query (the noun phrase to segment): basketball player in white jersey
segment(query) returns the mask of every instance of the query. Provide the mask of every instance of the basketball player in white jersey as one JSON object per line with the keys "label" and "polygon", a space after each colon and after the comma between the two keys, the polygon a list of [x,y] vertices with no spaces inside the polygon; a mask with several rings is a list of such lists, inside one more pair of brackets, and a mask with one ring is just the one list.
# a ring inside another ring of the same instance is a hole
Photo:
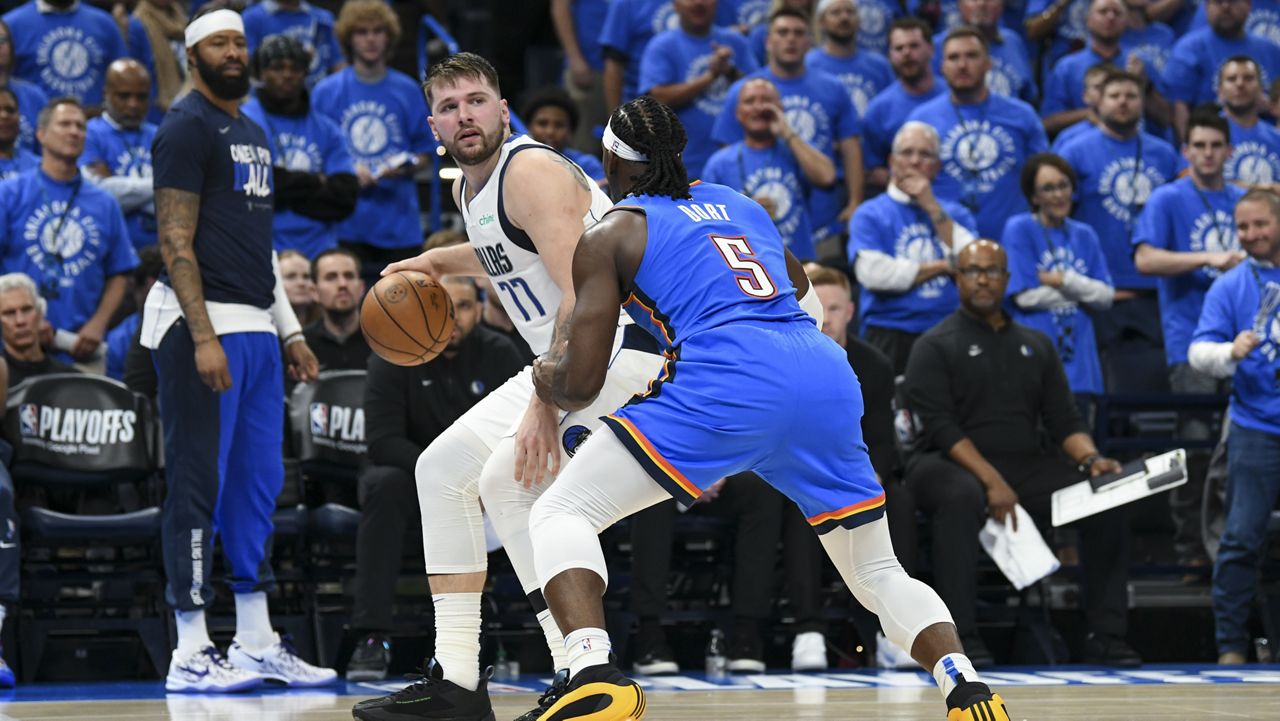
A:
{"label": "basketball player in white jersey", "polygon": [[[536,398],[529,368],[487,396],[434,441],[419,458],[416,470],[426,564],[435,608],[436,650],[422,680],[395,694],[355,705],[354,716],[365,721],[432,719],[491,721],[494,717],[479,666],[482,591],[487,573],[481,499],[542,626],[558,672],[569,668],[562,638],[539,590],[528,528],[529,509],[582,441],[600,426],[599,418],[622,405],[658,375],[662,362],[655,342],[638,327],[620,319],[604,393],[589,408],[566,414]],[[496,72],[484,58],[461,52],[433,66],[424,86],[433,133],[463,171],[452,192],[465,220],[469,244],[437,249],[389,266],[383,273],[412,268],[437,278],[449,275],[488,276],[509,316],[536,354],[547,355],[573,309],[572,259],[579,238],[613,203],[579,167],[555,151],[524,136],[511,138],[507,102],[501,98]],[[521,721],[536,719],[557,699],[568,675],[559,672],[551,689]]]}

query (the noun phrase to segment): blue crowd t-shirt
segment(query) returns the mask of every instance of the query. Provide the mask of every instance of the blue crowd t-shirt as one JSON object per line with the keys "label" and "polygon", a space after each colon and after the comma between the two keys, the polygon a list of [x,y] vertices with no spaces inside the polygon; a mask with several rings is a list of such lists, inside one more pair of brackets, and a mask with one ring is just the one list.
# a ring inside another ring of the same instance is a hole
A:
{"label": "blue crowd t-shirt", "polygon": [[[1086,21],[1090,0],[1072,0],[1054,31],[1046,52],[1042,54],[1042,70],[1046,77],[1058,60],[1071,52],[1073,46],[1079,47],[1087,43]],[[1047,11],[1049,7],[1056,4],[1057,0],[1028,0],[1025,17],[1034,17]]]}
{"label": "blue crowd t-shirt", "polygon": [[1009,217],[1028,209],[1019,184],[1021,165],[1030,155],[1048,150],[1048,143],[1043,126],[1032,108],[1020,100],[989,93],[985,101],[972,105],[955,105],[949,95],[941,96],[920,106],[909,116],[909,120],[919,120],[935,127],[941,137],[940,160],[943,168],[933,185],[935,194],[963,205],[976,215],[978,235],[987,238],[999,238]]}
{"label": "blue crowd t-shirt", "polygon": [[571,7],[575,36],[580,49],[589,66],[598,71],[603,68],[603,50],[600,40],[606,17],[613,0],[572,0]]}
{"label": "blue crowd t-shirt", "polygon": [[78,3],[68,12],[41,13],[33,0],[3,15],[3,19],[10,29],[14,55],[14,75],[39,85],[50,97],[74,96],[87,105],[101,105],[103,98],[103,89],[106,67],[116,59],[126,56],[124,37],[112,16],[105,11],[82,2]]}
{"label": "blue crowd t-shirt", "polygon": [[1222,38],[1214,33],[1210,27],[1189,32],[1175,44],[1166,63],[1162,90],[1170,100],[1187,103],[1193,107],[1199,104],[1216,100],[1220,64],[1232,56],[1243,55],[1253,58],[1260,65],[1263,89],[1269,87],[1271,80],[1280,76],[1280,47],[1251,35],[1235,39]]}
{"label": "blue crowd t-shirt", "polygon": [[600,37],[602,51],[606,57],[611,55],[626,62],[622,88],[621,102],[625,103],[639,95],[640,69],[643,54],[651,39],[661,32],[678,29],[679,21],[674,12],[671,0],[615,0],[610,5]]}
{"label": "blue crowd t-shirt", "polygon": [[718,0],[717,7],[716,24],[728,28],[741,28],[748,31],[762,24],[767,20],[772,0]]}
{"label": "blue crowd t-shirt", "polygon": [[[1246,191],[1229,183],[1219,191],[1198,189],[1188,176],[1158,188],[1152,194],[1139,218],[1132,242],[1134,250],[1143,243],[1159,249],[1176,252],[1219,252],[1239,249],[1234,220],[1234,207]],[[1157,285],[1167,364],[1171,366],[1187,362],[1188,348],[1208,289],[1222,273],[1214,268],[1205,266],[1188,273],[1176,276],[1158,276]]]}
{"label": "blue crowd t-shirt", "polygon": [[0,264],[5,272],[23,272],[33,279],[48,304],[45,317],[54,328],[76,332],[97,310],[108,277],[130,271],[137,266],[138,260],[129,239],[118,203],[110,194],[79,176],[68,182],[54,180],[37,167],[0,184]]}
{"label": "blue crowd t-shirt", "polygon": [[12,76],[8,83],[9,88],[13,90],[18,102],[20,119],[19,124],[19,134],[17,142],[17,146],[33,152],[38,152],[36,134],[38,114],[49,102],[49,97],[42,88],[35,84]]}
{"label": "blue crowd t-shirt", "polygon": [[120,381],[124,380],[125,361],[129,350],[132,346],[135,335],[137,335],[141,320],[141,312],[135,312],[124,319],[107,333],[106,338],[107,351],[106,376]]}
{"label": "blue crowd t-shirt", "polygon": [[1057,62],[1045,83],[1045,92],[1040,114],[1045,117],[1061,112],[1078,109],[1084,107],[1083,93],[1085,88],[1085,75],[1088,69],[1099,63],[1109,62],[1119,68],[1125,67],[1128,54],[1123,48],[1117,56],[1111,59],[1106,59],[1099,55],[1090,46],[1076,52],[1070,53]]}
{"label": "blue crowd t-shirt", "polygon": [[286,9],[273,0],[265,0],[246,9],[243,13],[246,39],[251,53],[267,38],[274,35],[284,35],[300,41],[312,54],[311,64],[307,71],[306,86],[312,88],[328,75],[330,68],[342,61],[343,56],[334,31],[335,18],[330,11],[315,7],[304,1],[295,9]]}
{"label": "blue crowd t-shirt", "polygon": [[864,164],[867,168],[886,167],[892,146],[893,137],[908,117],[917,107],[949,92],[947,86],[940,76],[935,76],[934,85],[930,90],[918,95],[908,94],[900,82],[896,80],[870,101],[862,120],[862,143]]}
{"label": "blue crowd t-shirt", "polygon": [[856,45],[863,50],[887,56],[889,31],[894,21],[905,14],[901,4],[895,0],[862,0],[856,3],[859,20]]}
{"label": "blue crowd t-shirt", "polygon": [[[989,49],[992,66],[986,77],[987,86],[991,92],[1008,97],[1016,98],[1032,104],[1037,100],[1037,90],[1029,54],[1023,41],[1018,34],[1005,27],[997,27],[998,41],[989,43]],[[933,67],[935,73],[940,73],[943,44],[948,32],[944,31],[935,35],[933,39],[934,48]]]}
{"label": "blue crowd t-shirt", "polygon": [[1090,119],[1086,118],[1070,125],[1059,132],[1055,137],[1051,145],[1051,151],[1055,153],[1061,154],[1061,149],[1079,134],[1097,126]]}
{"label": "blue crowd t-shirt", "polygon": [[1228,181],[1239,181],[1252,185],[1280,182],[1280,130],[1262,120],[1258,120],[1252,128],[1243,128],[1224,114],[1229,125],[1232,152],[1224,168],[1224,175]]}
{"label": "blue crowd t-shirt", "polygon": [[1117,140],[1094,126],[1084,130],[1062,147],[1060,154],[1076,171],[1078,179],[1073,217],[1091,226],[1099,237],[1115,287],[1122,289],[1155,289],[1155,279],[1138,273],[1133,263],[1131,242],[1138,217],[1154,189],[1173,179],[1182,167],[1182,157],[1166,142],[1143,132],[1125,140]]}
{"label": "blue crowd t-shirt", "polygon": [[1261,343],[1240,361],[1234,373],[1230,414],[1232,421],[1250,429],[1280,436],[1280,347],[1280,269],[1259,263],[1251,258],[1222,275],[1208,291],[1192,342],[1231,343],[1241,331],[1250,330],[1256,333]]}
{"label": "blue crowd t-shirt", "polygon": [[1163,91],[1163,77],[1169,55],[1177,38],[1173,30],[1163,23],[1153,22],[1141,29],[1128,29],[1121,37],[1120,44],[1126,56],[1135,56],[1142,61],[1146,76],[1154,82],[1158,90]]}
{"label": "blue crowd t-shirt", "polygon": [[[1252,0],[1249,13],[1245,23],[1245,29],[1246,33],[1276,45],[1280,47],[1280,0]],[[1204,3],[1195,3],[1196,10],[1189,23],[1189,29],[1199,29],[1209,27]]]}
{"label": "blue crowd t-shirt", "polygon": [[[355,172],[342,132],[331,120],[313,111],[299,117],[267,114],[256,97],[243,104],[241,111],[264,129],[270,146],[274,165],[292,171],[330,175]],[[277,251],[293,249],[312,259],[324,250],[337,246],[336,224],[307,217],[289,209],[276,210],[273,231],[273,245]]]}
{"label": "blue crowd t-shirt", "polygon": [[[1046,228],[1030,213],[1022,213],[1009,218],[1000,240],[1008,255],[1009,279],[1006,296],[1012,301],[1020,293],[1040,287],[1039,272],[1073,272],[1108,284],[1112,282],[1096,235],[1090,226],[1069,218],[1058,228]],[[1026,310],[1011,301],[1008,306],[1015,320],[1042,332],[1053,341],[1065,369],[1071,390],[1076,393],[1100,394],[1105,391],[1092,320],[1088,313],[1075,302],[1051,309]]]}
{"label": "blue crowd t-shirt", "polygon": [[[705,73],[717,46],[731,49],[734,66],[745,73],[753,73],[756,69],[755,61],[741,35],[723,28],[713,27],[706,36],[693,36],[680,29],[659,33],[644,51],[638,88],[641,93],[647,93],[654,87],[687,82]],[[719,145],[733,141],[716,138],[713,129],[718,129],[717,118],[726,107],[732,115],[736,110],[736,95],[729,92],[730,84],[726,78],[718,77],[709,87],[685,106],[673,108],[685,129],[687,138],[683,159],[690,179],[698,178],[706,161]]]}
{"label": "blue crowd t-shirt", "polygon": [[[312,108],[336,123],[342,130],[353,165],[364,164],[376,175],[386,165],[409,154],[414,155],[430,152],[434,146],[427,119],[429,113],[422,91],[408,75],[389,69],[382,80],[371,84],[359,79],[352,68],[348,67],[322,81],[313,91]],[[360,192],[355,212],[337,225],[338,239],[360,242],[381,248],[402,248],[422,245],[423,237],[416,181],[411,177],[399,177],[384,180]]]}
{"label": "blue crowd t-shirt", "polygon": [[702,176],[703,181],[727,186],[754,199],[762,195],[772,202],[774,223],[786,245],[796,257],[802,260],[813,260],[816,255],[807,202],[811,188],[791,151],[783,142],[775,142],[770,148],[750,148],[742,141],[716,151],[706,164]]}
{"label": "blue crowd t-shirt", "polygon": [[[893,257],[925,262],[947,258],[947,250],[937,237],[934,227],[926,212],[917,206],[898,203],[885,192],[859,205],[850,220],[847,252],[851,263],[856,263],[858,252],[875,251]],[[887,328],[913,333],[923,333],[958,308],[958,294],[952,278],[944,273],[900,293],[874,292],[863,287],[860,293],[860,334],[865,334],[867,326]],[[977,226],[973,217],[965,208],[946,200],[939,200],[941,207],[952,219],[954,225],[961,226],[973,232]]]}
{"label": "blue crowd t-shirt", "polygon": [[[152,148],[154,186],[157,190],[169,188],[200,194],[200,207],[193,245],[207,301],[244,304],[266,309],[274,302],[275,277],[272,268],[273,177],[271,151],[264,130],[243,113],[233,118],[198,92],[191,92],[173,104],[158,130]],[[167,271],[160,279],[167,283]]]}
{"label": "blue crowd t-shirt", "polygon": [[0,158],[0,181],[8,180],[26,171],[39,167],[41,161],[40,157],[20,147],[15,146],[13,158]]}
{"label": "blue crowd t-shirt", "polygon": [[[151,150],[158,127],[145,121],[138,129],[130,130],[117,125],[106,113],[89,121],[87,126],[85,149],[79,161],[82,167],[101,162],[105,164],[114,176],[137,178],[153,178]],[[142,209],[138,209],[125,215],[128,231],[134,248],[140,248],[157,243],[157,227],[155,215]]]}
{"label": "blue crowd t-shirt", "polygon": [[844,87],[848,93],[857,117],[863,117],[871,100],[894,81],[893,70],[885,58],[875,53],[863,50],[846,57],[838,57],[831,55],[820,49],[811,49],[805,57],[805,66],[811,70],[827,73],[836,78]]}

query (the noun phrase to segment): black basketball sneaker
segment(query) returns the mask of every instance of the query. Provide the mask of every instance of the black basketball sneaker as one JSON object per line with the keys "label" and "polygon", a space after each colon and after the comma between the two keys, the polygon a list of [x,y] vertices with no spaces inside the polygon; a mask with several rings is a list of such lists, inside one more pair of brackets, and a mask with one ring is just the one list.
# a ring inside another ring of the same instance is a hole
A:
{"label": "black basketball sneaker", "polygon": [[539,698],[537,707],[519,717],[514,721],[537,721],[542,718],[546,711],[556,703],[568,687],[568,669],[562,669],[556,673],[550,685]]}
{"label": "black basketball sneaker", "polygon": [[487,682],[493,671],[490,667],[482,675],[477,689],[472,692],[444,679],[442,667],[431,658],[423,675],[409,677],[416,681],[404,689],[390,695],[357,703],[352,710],[353,718],[363,721],[496,721],[487,690]]}

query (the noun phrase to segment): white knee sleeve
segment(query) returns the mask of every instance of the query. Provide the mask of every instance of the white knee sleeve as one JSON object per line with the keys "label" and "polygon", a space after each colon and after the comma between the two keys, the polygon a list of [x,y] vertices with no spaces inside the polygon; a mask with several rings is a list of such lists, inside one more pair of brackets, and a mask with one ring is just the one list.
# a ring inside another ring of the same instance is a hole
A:
{"label": "white knee sleeve", "polygon": [[943,602],[932,588],[906,574],[893,551],[886,519],[882,518],[851,530],[839,528],[821,536],[820,540],[844,580],[860,603],[878,616],[886,638],[910,652],[916,636],[925,629],[937,623],[953,623],[951,615]]}
{"label": "white knee sleeve", "polygon": [[617,521],[669,497],[666,491],[653,481],[611,432],[601,430],[586,442],[552,485],[534,504],[529,521],[539,585],[543,586],[561,572],[575,568],[592,570],[608,584],[608,575],[598,537],[599,533]]}
{"label": "white knee sleeve", "polygon": [[487,567],[486,545],[479,496],[479,476],[490,451],[475,433],[455,423],[434,440],[419,457],[415,471],[422,522],[425,564],[428,575],[484,572]]}
{"label": "white knee sleeve", "polygon": [[479,479],[479,493],[486,512],[504,547],[526,595],[539,588],[529,530],[530,512],[535,502],[550,485],[551,480],[526,488],[514,479],[514,438],[508,437],[500,441],[484,466]]}

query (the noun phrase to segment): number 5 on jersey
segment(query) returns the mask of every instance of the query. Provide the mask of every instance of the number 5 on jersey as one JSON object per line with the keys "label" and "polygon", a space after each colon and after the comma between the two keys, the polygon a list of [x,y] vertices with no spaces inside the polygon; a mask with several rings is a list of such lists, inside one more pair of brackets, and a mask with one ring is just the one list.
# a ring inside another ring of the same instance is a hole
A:
{"label": "number 5 on jersey", "polygon": [[735,280],[740,290],[751,298],[768,299],[777,294],[777,288],[767,271],[756,257],[745,237],[729,237],[710,235],[711,240],[727,265],[735,272]]}

